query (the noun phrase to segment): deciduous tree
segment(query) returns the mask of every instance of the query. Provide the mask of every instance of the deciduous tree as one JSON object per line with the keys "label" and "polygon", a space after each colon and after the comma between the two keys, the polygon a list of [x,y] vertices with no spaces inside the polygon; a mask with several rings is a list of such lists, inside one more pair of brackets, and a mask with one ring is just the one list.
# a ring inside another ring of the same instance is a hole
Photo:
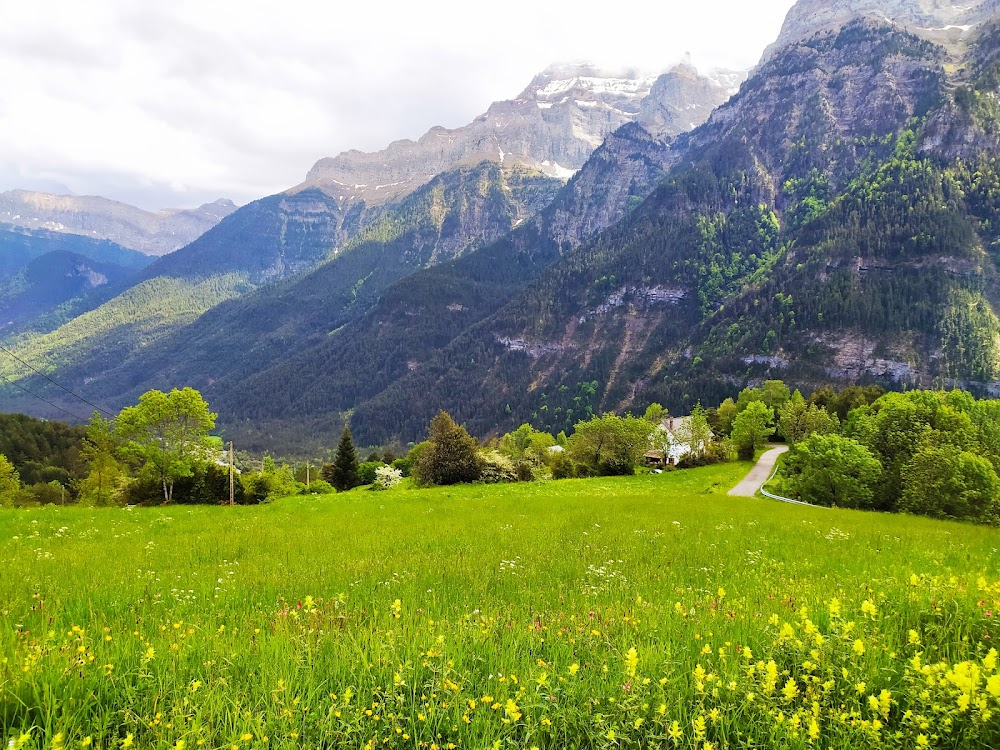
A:
{"label": "deciduous tree", "polygon": [[421,484],[448,485],[457,483],[477,481],[481,477],[482,469],[478,442],[466,432],[464,428],[456,423],[446,411],[440,411],[430,423],[428,439],[430,444],[421,454],[416,467],[416,475]]}
{"label": "deciduous tree", "polygon": [[0,454],[0,506],[9,506],[14,504],[21,487],[19,476],[13,465],[4,455]]}
{"label": "deciduous tree", "polygon": [[209,407],[197,390],[187,387],[166,393],[158,390],[152,390],[142,395],[137,405],[123,409],[115,421],[114,433],[121,442],[125,454],[142,462],[145,470],[156,476],[163,489],[164,503],[171,503],[175,479],[190,476],[196,463],[206,461],[212,448],[209,432],[213,429],[217,415],[210,412]]}
{"label": "deciduous tree", "polygon": [[763,448],[774,433],[772,409],[762,401],[753,400],[748,403],[746,409],[739,413],[734,420],[731,438],[733,446],[742,460],[749,460],[753,459],[755,452]]}
{"label": "deciduous tree", "polygon": [[797,499],[817,505],[857,508],[871,508],[877,484],[882,472],[881,464],[868,449],[857,441],[837,435],[814,434],[797,443],[791,450],[785,460],[782,470],[788,492]]}

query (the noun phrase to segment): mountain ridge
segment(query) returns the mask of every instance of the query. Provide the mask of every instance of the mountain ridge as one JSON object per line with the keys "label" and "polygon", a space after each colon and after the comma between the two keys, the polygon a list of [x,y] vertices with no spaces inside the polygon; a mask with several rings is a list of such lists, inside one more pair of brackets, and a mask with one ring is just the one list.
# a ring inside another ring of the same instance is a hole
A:
{"label": "mountain ridge", "polygon": [[104,239],[148,255],[160,256],[187,245],[238,208],[229,199],[220,199],[193,209],[165,209],[153,212],[99,196],[60,195],[26,190],[11,190],[0,193],[0,223],[25,228],[86,236],[92,239]]}
{"label": "mountain ridge", "polygon": [[[492,103],[486,112],[464,126],[452,129],[435,126],[417,140],[397,140],[381,151],[370,153],[353,150],[319,160],[308,173],[305,181],[292,190],[317,187],[344,201],[363,199],[374,204],[408,193],[441,171],[486,160],[523,165],[562,179],[568,178],[609,134],[626,122],[638,121],[656,135],[676,135],[702,119],[733,93],[745,74],[729,70],[703,76],[685,62],[657,76],[636,70],[606,71],[586,63],[552,65],[536,77],[516,98]],[[689,106],[698,111],[683,121],[677,121],[677,112]]]}

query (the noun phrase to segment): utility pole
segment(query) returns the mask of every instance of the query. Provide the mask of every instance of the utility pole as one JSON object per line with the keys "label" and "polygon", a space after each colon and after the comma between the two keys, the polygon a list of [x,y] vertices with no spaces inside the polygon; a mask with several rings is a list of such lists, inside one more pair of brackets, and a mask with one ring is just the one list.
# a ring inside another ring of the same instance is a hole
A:
{"label": "utility pole", "polygon": [[230,493],[230,504],[231,506],[235,504],[235,496],[234,465],[233,442],[230,440],[229,447],[229,471]]}
{"label": "utility pole", "polygon": [[307,461],[306,470],[306,486],[308,487],[310,484],[310,465]]}

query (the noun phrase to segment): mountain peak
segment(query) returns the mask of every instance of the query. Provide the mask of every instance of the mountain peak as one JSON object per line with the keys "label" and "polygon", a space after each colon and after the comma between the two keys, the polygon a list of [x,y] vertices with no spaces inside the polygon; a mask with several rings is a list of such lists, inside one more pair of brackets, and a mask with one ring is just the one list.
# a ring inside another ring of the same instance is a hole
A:
{"label": "mountain peak", "polygon": [[965,0],[960,4],[953,4],[948,0],[799,0],[787,13],[778,39],[765,50],[762,61],[766,63],[780,48],[805,40],[819,32],[837,29],[855,18],[870,18],[893,23],[913,33],[936,43],[951,46],[967,39],[971,31],[1000,11],[1000,0]]}

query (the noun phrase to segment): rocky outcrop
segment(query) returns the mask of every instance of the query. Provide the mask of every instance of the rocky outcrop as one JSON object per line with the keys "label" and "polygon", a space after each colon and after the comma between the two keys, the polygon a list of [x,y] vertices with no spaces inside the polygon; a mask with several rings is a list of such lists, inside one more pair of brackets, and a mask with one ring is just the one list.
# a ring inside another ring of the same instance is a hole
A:
{"label": "rocky outcrop", "polygon": [[765,50],[762,62],[768,61],[782,48],[809,38],[818,32],[836,30],[853,19],[862,17],[891,22],[911,32],[938,44],[953,45],[966,39],[975,28],[1000,11],[1000,0],[965,0],[958,5],[946,0],[799,0],[787,14],[778,39]]}
{"label": "rocky outcrop", "polygon": [[452,130],[435,126],[417,141],[401,140],[376,153],[352,151],[318,161],[298,188],[319,187],[342,203],[364,199],[369,205],[400,197],[430,180],[434,175],[462,166],[493,160],[506,166],[524,165],[566,180],[615,129],[637,120],[657,135],[675,135],[698,125],[736,90],[743,75],[729,71],[703,76],[686,63],[658,77],[632,70],[609,72],[587,65],[555,65],[537,76],[516,99],[493,103],[485,113],[466,126]]}
{"label": "rocky outcrop", "polygon": [[19,190],[0,193],[0,223],[31,229],[81,235],[94,239],[110,240],[121,246],[151,255],[164,255],[190,243],[235,210],[237,206],[226,198],[193,209],[168,209],[152,212],[98,196],[69,196]]}

